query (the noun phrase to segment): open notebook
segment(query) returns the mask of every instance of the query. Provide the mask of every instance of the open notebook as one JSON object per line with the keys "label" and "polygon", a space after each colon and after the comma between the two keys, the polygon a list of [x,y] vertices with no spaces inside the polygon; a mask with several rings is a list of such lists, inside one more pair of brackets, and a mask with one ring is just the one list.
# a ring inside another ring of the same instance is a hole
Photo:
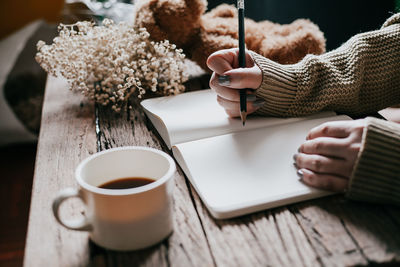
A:
{"label": "open notebook", "polygon": [[283,119],[252,116],[248,116],[245,127],[243,127],[240,119],[230,119],[216,101],[216,94],[210,90],[203,90],[169,97],[163,97],[145,100],[141,102],[148,117],[152,122],[167,145],[173,152],[175,158],[185,173],[212,215],[216,218],[230,218],[261,210],[327,195],[332,193],[311,188],[298,181],[292,158],[310,129],[326,121],[341,120],[350,120],[348,116],[338,116],[332,112],[323,113],[308,117]]}

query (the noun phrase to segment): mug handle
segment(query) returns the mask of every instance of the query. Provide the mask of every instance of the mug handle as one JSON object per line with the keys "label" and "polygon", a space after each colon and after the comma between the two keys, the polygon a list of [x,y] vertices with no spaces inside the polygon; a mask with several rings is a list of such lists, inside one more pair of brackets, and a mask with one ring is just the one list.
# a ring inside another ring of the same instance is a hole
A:
{"label": "mug handle", "polygon": [[57,221],[62,225],[67,228],[72,230],[85,231],[91,231],[93,228],[88,219],[86,216],[84,218],[76,220],[68,220],[64,221],[60,218],[59,213],[59,208],[62,202],[70,198],[76,197],[81,199],[82,201],[82,197],[79,190],[74,188],[66,188],[58,193],[58,195],[54,200],[52,206],[53,213]]}

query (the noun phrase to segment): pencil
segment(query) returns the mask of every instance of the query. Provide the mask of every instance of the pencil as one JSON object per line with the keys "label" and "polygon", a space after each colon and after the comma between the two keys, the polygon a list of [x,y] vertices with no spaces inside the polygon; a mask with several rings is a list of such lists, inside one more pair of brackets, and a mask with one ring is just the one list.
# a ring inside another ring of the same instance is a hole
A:
{"label": "pencil", "polygon": [[[245,35],[244,14],[244,0],[238,0],[237,2],[238,14],[238,30],[239,52],[239,66],[240,68],[244,68],[246,67],[245,46]],[[240,98],[240,114],[243,126],[245,125],[247,114],[247,94],[246,89],[241,89],[239,90]]]}

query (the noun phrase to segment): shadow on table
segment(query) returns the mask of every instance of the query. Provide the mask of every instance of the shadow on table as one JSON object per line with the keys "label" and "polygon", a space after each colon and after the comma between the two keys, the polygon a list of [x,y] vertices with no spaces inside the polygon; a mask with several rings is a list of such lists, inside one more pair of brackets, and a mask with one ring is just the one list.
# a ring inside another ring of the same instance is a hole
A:
{"label": "shadow on table", "polygon": [[149,248],[135,251],[122,252],[110,250],[105,249],[97,245],[91,241],[89,241],[89,254],[90,252],[89,266],[143,266],[141,265],[155,266],[161,262],[166,261],[165,256],[167,254],[168,246],[168,238],[161,243],[160,243]]}

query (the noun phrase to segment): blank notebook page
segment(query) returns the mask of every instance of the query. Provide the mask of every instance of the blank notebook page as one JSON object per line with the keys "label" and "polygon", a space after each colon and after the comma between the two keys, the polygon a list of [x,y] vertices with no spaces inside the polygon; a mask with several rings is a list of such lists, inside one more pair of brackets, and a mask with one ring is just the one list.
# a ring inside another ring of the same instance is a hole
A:
{"label": "blank notebook page", "polygon": [[175,156],[211,213],[217,218],[227,218],[241,215],[256,211],[330,194],[329,192],[313,189],[300,182],[293,164],[293,156],[297,151],[298,147],[304,142],[307,134],[310,129],[324,122],[331,120],[350,119],[346,116],[338,116],[330,118],[323,118],[282,125],[268,127],[193,141],[176,145],[173,150]]}

